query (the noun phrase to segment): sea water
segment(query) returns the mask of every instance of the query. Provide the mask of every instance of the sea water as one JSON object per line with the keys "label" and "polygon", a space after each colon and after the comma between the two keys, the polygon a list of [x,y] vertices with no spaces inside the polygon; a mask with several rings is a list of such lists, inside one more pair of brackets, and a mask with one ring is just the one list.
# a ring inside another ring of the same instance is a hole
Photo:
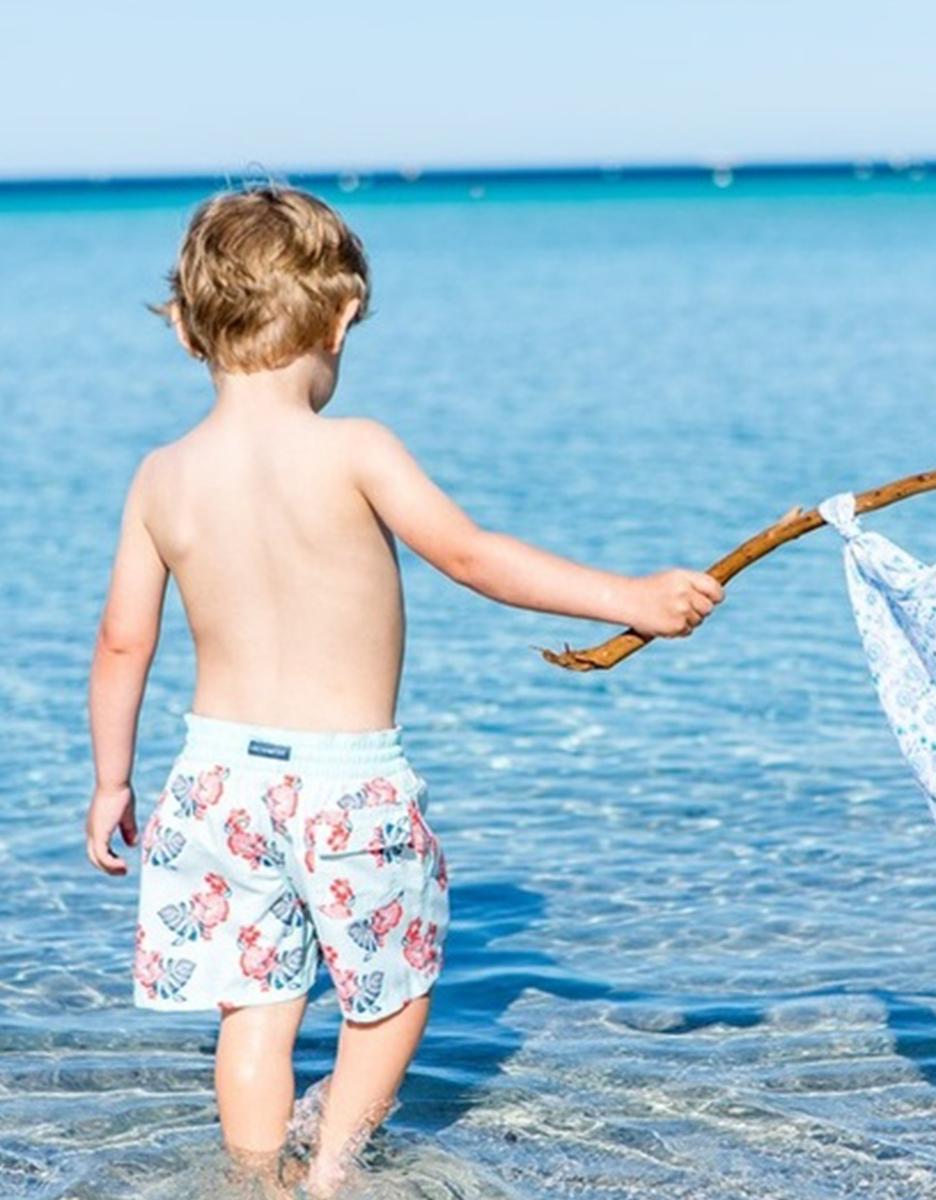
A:
{"label": "sea water", "polygon": [[[825,529],[768,557],[731,585],[726,603],[694,638],[657,643],[611,672],[575,675],[546,664],[533,647],[596,644],[614,627],[503,608],[453,584],[404,550],[409,653],[399,713],[410,755],[431,786],[429,815],[448,852],[454,920],[429,1030],[401,1094],[402,1107],[370,1147],[374,1195],[389,1197],[756,1200],[914,1199],[936,1194],[936,829],[879,712],[845,595],[839,539]],[[347,182],[325,190],[367,242],[375,280],[373,317],[351,332],[334,412],[372,415],[395,428],[426,468],[478,521],[584,562],[630,573],[711,562],[790,508],[936,466],[936,186],[925,177],[734,177]],[[96,874],[84,857],[83,819],[93,783],[85,711],[86,676],[126,486],[141,454],[198,421],[212,401],[207,377],[144,306],[165,297],[164,276],[202,185],[11,189],[0,192],[0,528],[2,532],[0,834],[0,1195],[17,1200],[207,1200],[252,1194],[225,1166],[211,1087],[216,1018],[134,1011],[130,980],[139,851],[125,880]],[[141,718],[135,785],[144,820],[178,745],[193,683],[193,658],[174,587]],[[300,1090],[330,1069],[339,1014],[323,973],[303,1026],[296,1059]],[[936,498],[921,497],[865,520],[926,559],[936,559]]]}

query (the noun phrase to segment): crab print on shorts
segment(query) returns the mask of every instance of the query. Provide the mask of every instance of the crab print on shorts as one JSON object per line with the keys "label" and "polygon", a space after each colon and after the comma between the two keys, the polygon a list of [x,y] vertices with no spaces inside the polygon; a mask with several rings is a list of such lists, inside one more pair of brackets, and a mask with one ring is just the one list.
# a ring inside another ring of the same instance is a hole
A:
{"label": "crab print on shorts", "polygon": [[182,817],[194,817],[201,820],[209,808],[219,803],[224,793],[224,783],[229,774],[228,767],[215,765],[200,771],[194,775],[178,774],[171,784],[171,790],[177,804],[176,815]]}
{"label": "crab print on shorts", "polygon": [[384,981],[384,972],[376,970],[360,974],[353,968],[345,967],[340,963],[337,952],[333,946],[323,946],[323,955],[329,968],[342,1009],[348,1016],[357,1016],[374,1010],[382,993]]}
{"label": "crab print on shorts", "polygon": [[183,990],[196,969],[195,960],[183,957],[164,957],[160,951],[148,949],[145,944],[146,935],[142,927],[138,926],[134,962],[134,978],[136,983],[150,999],[184,1001]]}
{"label": "crab print on shorts", "polygon": [[210,940],[214,929],[229,917],[231,889],[223,877],[210,871],[205,877],[203,890],[194,894],[189,901],[165,906],[159,910],[159,916],[166,926],[175,934],[174,945],[201,937]]}
{"label": "crab print on shorts", "polygon": [[318,905],[318,910],[327,916],[343,919],[352,917],[354,913],[355,894],[352,887],[347,879],[337,878],[331,881],[329,885],[330,899],[328,903]]}
{"label": "crab print on shorts", "polygon": [[270,786],[265,793],[263,799],[269,813],[274,830],[280,835],[288,836],[287,822],[294,816],[297,808],[302,781],[297,775],[285,775],[282,781]]}
{"label": "crab print on shorts", "polygon": [[282,866],[284,861],[283,853],[272,840],[260,833],[251,831],[251,817],[246,808],[238,808],[231,811],[224,824],[228,847],[231,854],[245,859],[254,870],[260,867]]}
{"label": "crab print on shorts", "polygon": [[278,950],[274,943],[264,943],[261,932],[255,925],[242,927],[238,936],[238,947],[241,951],[240,966],[244,975],[259,982],[261,990],[267,992],[272,988],[281,989],[287,987],[302,975],[302,949]]}
{"label": "crab print on shorts", "polygon": [[403,941],[403,955],[411,965],[420,970],[428,970],[434,968],[438,960],[440,951],[436,944],[437,926],[430,922],[423,933],[421,918],[416,917],[409,923]]}
{"label": "crab print on shorts", "polygon": [[374,910],[366,917],[353,921],[348,927],[348,935],[362,949],[364,961],[368,962],[385,944],[390,932],[399,925],[403,915],[403,909],[401,904],[402,892]]}

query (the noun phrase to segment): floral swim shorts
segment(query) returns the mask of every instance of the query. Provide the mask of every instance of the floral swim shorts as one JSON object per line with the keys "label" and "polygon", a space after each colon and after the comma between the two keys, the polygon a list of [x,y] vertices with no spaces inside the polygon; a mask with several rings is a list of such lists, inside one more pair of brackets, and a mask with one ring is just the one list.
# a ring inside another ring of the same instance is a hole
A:
{"label": "floral swim shorts", "polygon": [[141,1007],[189,1011],[269,1003],[304,995],[314,984],[320,958],[324,958],[345,1018],[372,1023],[397,1011],[410,999],[428,992],[440,973],[449,918],[448,887],[444,855],[424,816],[428,801],[425,781],[410,767],[402,748],[400,727],[359,733],[287,730],[239,723],[187,712],[187,737],[144,830],[134,976],[134,1003]]}

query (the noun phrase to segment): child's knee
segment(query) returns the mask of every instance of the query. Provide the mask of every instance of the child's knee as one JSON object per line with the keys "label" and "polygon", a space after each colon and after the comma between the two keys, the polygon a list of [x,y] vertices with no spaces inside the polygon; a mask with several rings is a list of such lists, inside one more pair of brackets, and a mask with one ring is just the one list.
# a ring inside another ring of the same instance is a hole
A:
{"label": "child's knee", "polygon": [[215,1067],[216,1081],[227,1090],[236,1089],[239,1094],[252,1095],[260,1091],[280,1090],[292,1081],[292,1058],[298,1021],[284,1022],[266,1008],[240,1008],[227,1013],[223,1019],[217,1047]]}
{"label": "child's knee", "polygon": [[241,1047],[226,1050],[224,1054],[217,1054],[215,1064],[216,1081],[220,1087],[222,1080],[226,1089],[236,1088],[240,1093],[252,1093],[264,1085],[269,1085],[271,1072],[277,1070],[280,1064],[267,1053],[248,1043]]}

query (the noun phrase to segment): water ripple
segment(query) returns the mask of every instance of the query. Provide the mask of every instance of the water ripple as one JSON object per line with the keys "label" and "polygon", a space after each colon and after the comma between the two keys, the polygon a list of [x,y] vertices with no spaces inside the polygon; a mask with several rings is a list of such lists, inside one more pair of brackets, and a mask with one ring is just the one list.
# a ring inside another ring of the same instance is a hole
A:
{"label": "water ripple", "polygon": [[[820,532],[774,556],[732,584],[730,601],[696,639],[653,647],[613,673],[576,678],[547,667],[528,647],[600,641],[608,627],[495,608],[402,553],[410,601],[410,656],[401,709],[410,751],[430,783],[432,820],[446,843],[453,883],[453,935],[429,1030],[395,1117],[372,1147],[373,1193],[383,1199],[845,1200],[911,1200],[936,1193],[936,913],[933,898],[934,829],[878,711],[846,603],[837,542]],[[635,572],[683,561],[703,566],[791,506],[923,468],[936,367],[936,189],[742,183],[714,197],[694,184],[574,195],[560,189],[486,195],[484,203],[358,195],[341,199],[372,251],[381,312],[353,336],[338,407],[387,419],[477,520],[595,563]],[[137,851],[125,881],[93,875],[84,858],[82,824],[90,786],[84,683],[123,492],[140,453],[182,431],[209,401],[200,369],[178,356],[141,302],[156,298],[190,198],[170,192],[143,207],[0,213],[5,280],[0,302],[0,386],[6,418],[0,457],[6,571],[0,589],[0,686],[5,718],[0,827],[0,1195],[15,1200],[246,1200],[256,1192],[222,1158],[212,1091],[213,1021],[133,1011],[129,994]],[[179,596],[172,592],[141,723],[137,792],[145,815],[175,751],[193,675]],[[329,1070],[338,1022],[333,993],[316,989],[296,1053],[300,1088]],[[932,505],[920,499],[874,520],[925,558],[936,558]]]}

